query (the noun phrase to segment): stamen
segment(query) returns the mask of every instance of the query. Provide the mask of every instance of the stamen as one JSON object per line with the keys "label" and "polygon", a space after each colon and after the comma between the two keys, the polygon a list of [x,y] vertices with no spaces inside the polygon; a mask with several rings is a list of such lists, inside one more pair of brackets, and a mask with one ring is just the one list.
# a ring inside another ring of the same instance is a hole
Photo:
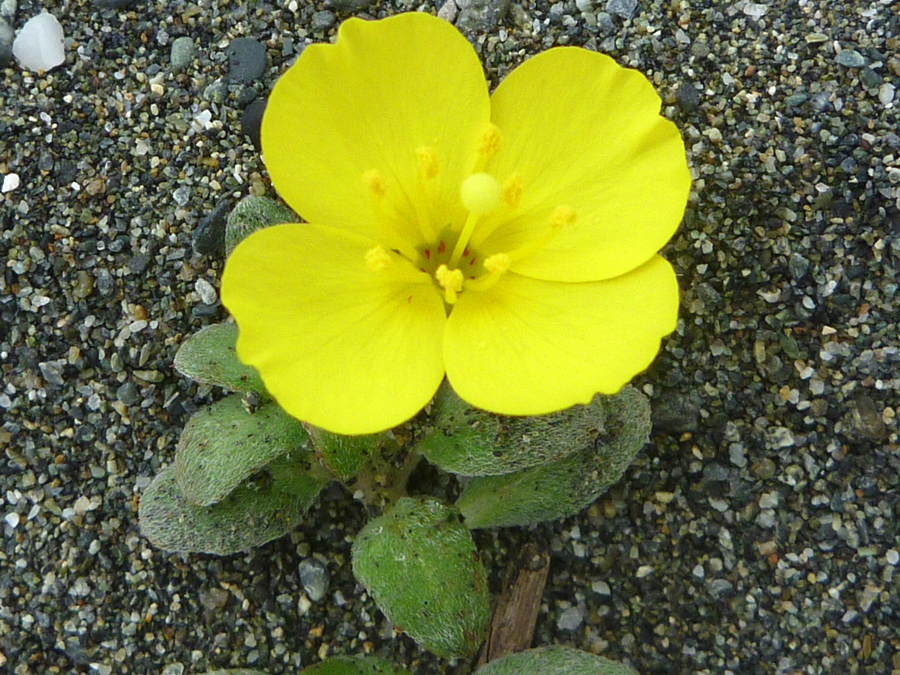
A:
{"label": "stamen", "polygon": [[475,291],[483,291],[487,290],[497,283],[501,276],[508,271],[512,261],[507,253],[499,253],[490,256],[484,261],[483,265],[488,274],[477,279],[466,282],[466,288]]}
{"label": "stamen", "polygon": [[459,269],[449,269],[447,265],[443,264],[438,267],[435,273],[435,277],[441,287],[444,291],[444,299],[447,304],[455,304],[458,299],[458,294],[462,290],[464,281],[464,275]]}
{"label": "stamen", "polygon": [[426,241],[432,241],[436,238],[436,234],[431,224],[429,209],[432,202],[429,182],[438,175],[440,168],[437,154],[433,148],[426,146],[421,146],[416,149],[418,161],[418,171],[417,180],[420,197],[412,200],[419,228]]}
{"label": "stamen", "polygon": [[397,226],[397,217],[390,218],[386,210],[391,208],[390,200],[385,200],[388,190],[387,184],[378,169],[372,169],[363,173],[362,179],[369,191],[370,197],[370,202],[375,220],[379,226],[381,233],[380,239],[387,243],[390,247],[400,251],[402,255],[413,261],[416,257],[416,251],[409,244]]}
{"label": "stamen", "polygon": [[519,174],[511,174],[504,183],[502,189],[502,200],[506,206],[512,209],[517,209],[521,201],[523,190],[523,180]]}
{"label": "stamen", "polygon": [[366,264],[369,270],[376,273],[380,273],[393,264],[393,261],[389,252],[382,245],[377,245],[366,252],[365,258]]}
{"label": "stamen", "polygon": [[550,219],[548,231],[536,239],[528,242],[508,253],[510,260],[514,262],[527,256],[544,247],[557,237],[562,230],[574,224],[577,218],[576,212],[570,206],[559,206],[553,212]]}

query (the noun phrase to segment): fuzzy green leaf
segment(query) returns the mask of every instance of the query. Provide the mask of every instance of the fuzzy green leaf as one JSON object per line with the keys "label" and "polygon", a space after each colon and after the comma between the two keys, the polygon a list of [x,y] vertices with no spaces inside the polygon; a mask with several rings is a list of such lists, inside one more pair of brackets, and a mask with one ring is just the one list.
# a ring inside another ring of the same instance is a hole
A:
{"label": "fuzzy green leaf", "polygon": [[192,416],[185,427],[179,440],[174,465],[174,470],[183,494],[190,502],[202,506],[211,505],[223,499],[242,482],[280,456],[293,453],[294,461],[305,461],[310,470],[316,468],[317,460],[310,450],[309,438],[302,424],[288,415],[274,402],[265,403],[252,414],[245,409],[241,395],[231,395]]}
{"label": "fuzzy green leaf", "polygon": [[478,670],[474,675],[637,675],[636,671],[622,664],[572,648],[563,646],[552,646],[515,653],[489,663]]}
{"label": "fuzzy green leaf", "polygon": [[428,460],[447,471],[467,476],[477,476],[506,474],[571,455],[591,444],[604,423],[604,409],[598,396],[590,404],[577,406],[555,414],[532,417],[504,417],[473,408],[459,398],[446,382],[439,390],[432,407],[430,432],[419,442],[418,447]]}
{"label": "fuzzy green leaf", "polygon": [[172,466],[163,469],[141,496],[139,507],[140,532],[156,547],[169,551],[210,553],[217,555],[227,555],[248,550],[282,536],[296,527],[326,482],[305,472],[302,466],[280,457],[258,474],[235,489],[227,498],[212,506],[197,506],[187,501],[182,494]]}
{"label": "fuzzy green leaf", "polygon": [[219,386],[231,391],[266,393],[265,387],[256,369],[243,363],[238,359],[235,348],[239,327],[230,323],[221,323],[208,326],[187,338],[180,347],[174,359],[174,367],[182,374],[198,382]]}
{"label": "fuzzy green leaf", "polygon": [[289,209],[276,201],[264,197],[248,196],[243,199],[233,208],[226,221],[225,242],[226,256],[229,256],[234,249],[242,240],[253,232],[268,226],[284,223],[299,223],[301,219]]}
{"label": "fuzzy green leaf", "polygon": [[300,675],[410,675],[407,670],[396,666],[380,658],[365,656],[357,657],[334,657],[308,667],[302,671]]}
{"label": "fuzzy green leaf", "polygon": [[311,425],[305,424],[315,450],[322,463],[341,481],[347,481],[355,475],[378,448],[382,446],[385,438],[384,434],[350,436],[335,434]]}
{"label": "fuzzy green leaf", "polygon": [[457,506],[465,517],[467,526],[474,529],[526,525],[568,517],[580,511],[594,501],[619,479],[649,438],[650,428],[650,408],[646,397],[629,385],[615,396],[604,398],[605,422],[601,433],[593,444],[570,456],[511,474],[473,478],[458,499]]}
{"label": "fuzzy green leaf", "polygon": [[461,657],[473,654],[485,638],[490,618],[490,602],[485,569],[478,555],[470,533],[462,523],[458,511],[432,499],[403,498],[388,512],[367,524],[355,541],[353,548],[353,570],[358,579],[368,590],[388,618],[398,627],[426,648],[443,657]]}

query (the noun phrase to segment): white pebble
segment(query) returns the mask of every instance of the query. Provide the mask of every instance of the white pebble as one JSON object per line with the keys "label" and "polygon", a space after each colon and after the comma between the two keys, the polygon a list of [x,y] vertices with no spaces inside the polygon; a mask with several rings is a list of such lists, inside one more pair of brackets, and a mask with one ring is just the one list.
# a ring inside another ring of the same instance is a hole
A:
{"label": "white pebble", "polygon": [[606,582],[600,580],[592,582],[592,590],[599,595],[610,596],[611,594],[611,590],[609,586]]}
{"label": "white pebble", "polygon": [[0,192],[5,193],[11,192],[19,187],[21,183],[20,178],[17,173],[10,173],[5,175],[3,179],[2,188],[0,188]]}
{"label": "white pebble", "polygon": [[195,290],[204,304],[209,305],[215,304],[217,300],[217,294],[215,289],[208,281],[203,278],[198,278],[195,284]]}
{"label": "white pebble", "polygon": [[19,525],[20,521],[20,517],[18,513],[12,512],[5,515],[5,521],[11,528],[15,529]]}
{"label": "white pebble", "polygon": [[885,83],[880,86],[878,97],[880,102],[884,105],[890,104],[894,99],[896,87],[890,83]]}
{"label": "white pebble", "polygon": [[778,505],[779,501],[779,495],[777,491],[773,491],[762,494],[759,500],[760,508],[766,509],[773,508]]}
{"label": "white pebble", "polygon": [[73,508],[76,515],[83,515],[87,512],[96,508],[91,502],[91,500],[85,496],[82,496],[77,499],[73,505]]}
{"label": "white pebble", "polygon": [[64,47],[64,33],[62,27],[54,16],[46,12],[42,12],[26,22],[14,41],[13,46],[13,53],[15,57],[24,68],[37,72],[48,71],[64,62],[65,58]]}
{"label": "white pebble", "polygon": [[644,578],[648,576],[653,573],[654,569],[652,566],[644,565],[639,567],[636,573],[636,577],[640,579],[640,578]]}
{"label": "white pebble", "polygon": [[886,560],[890,565],[895,566],[900,562],[900,553],[895,549],[889,549],[886,553]]}
{"label": "white pebble", "polygon": [[578,607],[570,607],[562,612],[557,619],[557,625],[560,630],[569,632],[577,630],[584,621],[584,611]]}

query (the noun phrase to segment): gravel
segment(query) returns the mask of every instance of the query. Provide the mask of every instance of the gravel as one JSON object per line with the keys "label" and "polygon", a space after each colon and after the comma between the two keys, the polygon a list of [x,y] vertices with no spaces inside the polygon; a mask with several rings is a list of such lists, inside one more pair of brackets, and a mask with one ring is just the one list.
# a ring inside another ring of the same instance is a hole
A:
{"label": "gravel", "polygon": [[[656,430],[646,450],[614,489],[576,518],[537,528],[475,534],[495,586],[524,541],[535,540],[550,549],[553,562],[534,641],[572,645],[632,664],[641,674],[900,672],[900,533],[898,281],[900,277],[900,138],[895,93],[900,75],[900,17],[887,2],[611,0],[607,2],[498,4],[466,14],[467,25],[493,84],[527,56],[556,45],[580,45],[605,52],[650,76],[685,139],[695,179],[685,223],[663,252],[678,270],[683,296],[680,324],[654,366],[635,382],[653,399]],[[416,7],[397,0],[377,3],[198,4],[77,0],[51,7],[67,35],[66,64],[45,75],[23,72],[13,61],[0,71],[0,178],[16,187],[0,194],[0,487],[3,536],[0,565],[0,668],[17,675],[52,673],[202,673],[209,668],[247,666],[282,675],[331,654],[376,653],[422,674],[464,673],[464,665],[435,659],[395,632],[349,572],[350,542],[368,516],[343,490],[329,488],[303,528],[254,552],[222,559],[156,551],[137,532],[137,501],[153,476],[172,459],[178,435],[188,416],[220,393],[177,376],[170,365],[182,337],[226,316],[202,281],[215,291],[222,268],[218,213],[209,223],[211,237],[193,249],[193,235],[218,205],[272,192],[257,151],[241,130],[241,111],[266,92],[307,43],[331,39],[347,11],[374,17]],[[320,560],[329,572],[325,599],[311,603],[298,571],[303,560]],[[235,74],[234,44],[256,44],[253,77]],[[170,61],[175,40],[189,37],[197,51],[177,73]],[[33,17],[42,7],[23,1],[15,17]]]}

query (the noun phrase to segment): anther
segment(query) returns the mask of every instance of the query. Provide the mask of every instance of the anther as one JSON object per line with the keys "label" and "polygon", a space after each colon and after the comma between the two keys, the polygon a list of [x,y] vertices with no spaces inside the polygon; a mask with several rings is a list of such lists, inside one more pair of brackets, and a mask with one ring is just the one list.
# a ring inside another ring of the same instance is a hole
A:
{"label": "anther", "polygon": [[523,179],[517,174],[511,174],[504,183],[502,187],[502,202],[511,209],[517,209],[521,201],[523,190]]}
{"label": "anther", "polygon": [[517,261],[522,259],[547,245],[552,241],[567,227],[573,225],[576,221],[577,216],[575,210],[568,206],[558,206],[551,215],[547,231],[541,236],[524,244],[516,249],[509,252],[508,255],[511,261]]}
{"label": "anther", "polygon": [[576,220],[576,212],[570,206],[558,206],[551,215],[550,222],[550,227],[553,229],[561,229],[564,227],[573,225]]}
{"label": "anther", "polygon": [[477,151],[481,160],[488,160],[497,154],[502,146],[502,137],[499,127],[489,122],[488,125],[482,133],[478,143]]}
{"label": "anther", "polygon": [[458,298],[458,294],[463,289],[464,275],[459,269],[449,269],[446,264],[441,264],[435,272],[435,278],[444,291],[444,299],[447,304],[455,304]]}
{"label": "anther", "polygon": [[512,261],[509,255],[505,253],[500,253],[489,256],[484,262],[483,265],[485,271],[489,273],[467,283],[465,288],[475,291],[484,291],[494,286],[503,274],[509,270]]}
{"label": "anther", "polygon": [[430,180],[434,178],[438,175],[440,169],[437,154],[433,148],[425,146],[421,146],[416,149],[416,153],[419,164],[419,172],[421,177],[426,180]]}
{"label": "anther", "polygon": [[505,253],[500,253],[489,256],[484,262],[483,266],[486,271],[490,273],[502,274],[509,270],[511,262],[509,255]]}
{"label": "anther", "polygon": [[385,197],[387,190],[387,185],[380,173],[376,168],[363,173],[363,179],[373,197],[379,200]]}
{"label": "anther", "polygon": [[382,272],[387,268],[392,265],[393,261],[389,252],[382,245],[378,245],[366,251],[365,259],[367,267],[370,271],[378,273]]}

